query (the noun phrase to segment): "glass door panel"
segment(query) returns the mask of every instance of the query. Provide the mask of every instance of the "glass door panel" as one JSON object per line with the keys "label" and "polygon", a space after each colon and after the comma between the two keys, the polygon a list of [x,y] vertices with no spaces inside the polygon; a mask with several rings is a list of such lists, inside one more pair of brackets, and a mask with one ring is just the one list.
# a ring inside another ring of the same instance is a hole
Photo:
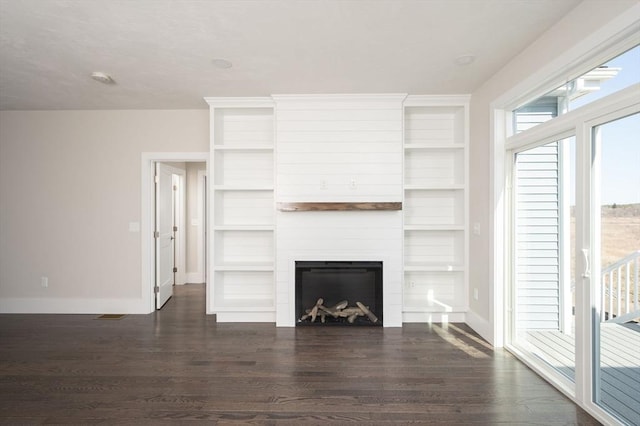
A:
{"label": "glass door panel", "polygon": [[640,114],[636,114],[593,128],[593,176],[591,192],[593,215],[595,220],[593,240],[595,249],[592,276],[596,306],[594,313],[594,340],[595,347],[594,402],[627,424],[640,424],[640,309],[639,302],[640,230]]}
{"label": "glass door panel", "polygon": [[516,153],[515,166],[513,225],[515,239],[514,252],[514,282],[512,304],[515,316],[512,321],[514,333],[513,339],[520,349],[544,361],[563,376],[575,382],[575,323],[574,319],[575,305],[574,291],[575,285],[574,261],[575,257],[575,138],[571,137]]}

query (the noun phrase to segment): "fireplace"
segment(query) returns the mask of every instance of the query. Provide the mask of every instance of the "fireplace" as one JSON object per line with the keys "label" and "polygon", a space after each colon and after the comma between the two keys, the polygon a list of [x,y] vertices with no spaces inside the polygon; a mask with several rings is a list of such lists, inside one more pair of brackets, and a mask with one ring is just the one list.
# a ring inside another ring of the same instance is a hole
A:
{"label": "fireplace", "polygon": [[383,326],[383,285],[382,262],[374,261],[295,261],[295,309],[297,326],[329,326],[333,325],[364,326]]}

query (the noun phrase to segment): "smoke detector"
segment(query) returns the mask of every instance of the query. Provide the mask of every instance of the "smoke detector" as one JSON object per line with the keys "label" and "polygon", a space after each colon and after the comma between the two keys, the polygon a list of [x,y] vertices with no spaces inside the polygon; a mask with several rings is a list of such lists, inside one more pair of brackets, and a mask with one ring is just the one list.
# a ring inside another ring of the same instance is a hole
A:
{"label": "smoke detector", "polygon": [[115,84],[115,80],[109,75],[105,73],[101,72],[94,72],[91,74],[91,78],[101,83],[109,85],[114,84]]}
{"label": "smoke detector", "polygon": [[464,66],[469,65],[475,61],[476,59],[475,55],[467,54],[468,55],[463,55],[458,57],[454,59],[455,64],[459,66]]}
{"label": "smoke detector", "polygon": [[232,67],[233,65],[230,61],[222,58],[216,58],[212,60],[212,64],[217,68],[222,69],[228,69]]}

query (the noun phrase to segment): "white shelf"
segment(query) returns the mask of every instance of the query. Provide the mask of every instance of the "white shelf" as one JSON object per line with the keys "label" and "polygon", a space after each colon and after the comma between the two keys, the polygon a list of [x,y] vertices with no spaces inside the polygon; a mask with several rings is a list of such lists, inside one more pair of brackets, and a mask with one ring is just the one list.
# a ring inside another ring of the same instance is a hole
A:
{"label": "white shelf", "polygon": [[241,231],[239,232],[247,231],[245,232],[252,231],[274,231],[275,226],[271,224],[260,225],[256,224],[257,225],[214,225],[213,228],[214,231]]}
{"label": "white shelf", "polygon": [[254,185],[248,186],[226,185],[214,185],[213,189],[216,191],[273,191],[274,189],[273,185]]}
{"label": "white shelf", "polygon": [[428,191],[452,190],[464,190],[466,185],[462,184],[438,185],[419,185],[405,184],[404,187],[405,191],[427,190]]}
{"label": "white shelf", "polygon": [[460,149],[465,150],[465,144],[461,143],[406,143],[403,147],[407,150],[441,150]]}
{"label": "white shelf", "polygon": [[211,249],[213,254],[211,311],[246,320],[252,314],[273,312],[275,308],[274,249],[275,242],[274,189],[274,119],[273,108],[247,100],[246,105],[236,99],[221,99],[211,102],[213,144],[210,150],[213,162],[212,187],[212,219]]}
{"label": "white shelf", "polygon": [[254,263],[232,262],[226,263],[214,264],[214,269],[217,271],[258,271],[258,272],[262,271],[266,272],[270,271],[274,271],[274,263]]}
{"label": "white shelf", "polygon": [[437,106],[430,106],[427,98],[423,106],[417,97],[405,106],[404,187],[403,213],[404,217],[404,261],[403,312],[408,313],[443,313],[464,311],[467,298],[466,270],[467,242],[467,158],[466,105],[455,102],[447,108],[440,100]]}
{"label": "white shelf", "polygon": [[407,272],[464,272],[464,265],[456,264],[430,264],[426,263],[414,264],[409,263],[404,265],[404,271]]}
{"label": "white shelf", "polygon": [[272,300],[254,299],[232,299],[227,301],[222,305],[214,305],[214,310],[217,312],[245,312],[249,313],[258,312],[271,312],[275,309]]}
{"label": "white shelf", "polygon": [[253,144],[255,145],[240,145],[236,146],[230,145],[214,145],[213,149],[216,151],[273,151],[275,146],[271,145]]}
{"label": "white shelf", "polygon": [[406,231],[465,231],[465,225],[457,225],[453,224],[451,225],[445,224],[423,225],[419,225],[405,224],[404,229]]}

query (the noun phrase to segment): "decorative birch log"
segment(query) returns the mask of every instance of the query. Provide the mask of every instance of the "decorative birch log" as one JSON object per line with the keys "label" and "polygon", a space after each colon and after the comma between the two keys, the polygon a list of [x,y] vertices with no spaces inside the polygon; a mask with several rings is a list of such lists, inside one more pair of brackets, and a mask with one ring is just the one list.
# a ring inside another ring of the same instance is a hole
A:
{"label": "decorative birch log", "polygon": [[360,302],[356,302],[356,304],[364,313],[370,320],[371,322],[376,323],[378,320],[378,318],[365,306],[361,303]]}
{"label": "decorative birch log", "polygon": [[356,306],[350,307],[348,305],[348,301],[345,300],[341,301],[332,307],[327,307],[323,305],[324,301],[323,298],[319,298],[313,307],[305,310],[306,314],[299,319],[299,322],[310,320],[310,322],[315,322],[316,318],[319,316],[322,323],[325,323],[328,315],[335,319],[342,318],[346,318],[347,322],[353,324],[358,317],[365,316],[373,323],[377,323],[379,319],[377,317],[369,308],[360,302],[356,302]]}

